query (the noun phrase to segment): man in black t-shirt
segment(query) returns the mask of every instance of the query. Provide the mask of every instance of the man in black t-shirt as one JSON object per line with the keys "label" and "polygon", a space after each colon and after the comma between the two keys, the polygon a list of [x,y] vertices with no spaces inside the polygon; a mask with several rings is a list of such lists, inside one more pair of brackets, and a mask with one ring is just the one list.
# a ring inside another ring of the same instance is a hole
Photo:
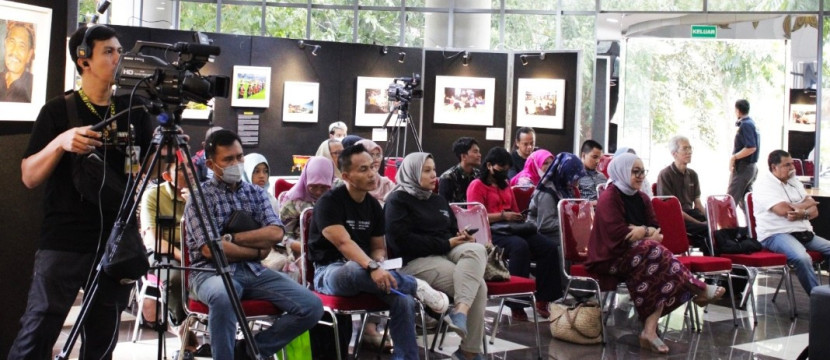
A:
{"label": "man in black t-shirt", "polygon": [[[116,215],[104,212],[102,220],[99,214],[99,205],[82,196],[72,183],[72,156],[98,151],[110,169],[122,176],[137,169],[127,161],[136,151],[141,156],[146,154],[152,133],[152,123],[148,117],[138,111],[131,116],[131,125],[124,116],[101,133],[91,131],[90,126],[130,106],[126,100],[111,98],[111,88],[122,48],[114,30],[105,26],[78,29],[69,40],[70,53],[81,76],[82,88],[68,100],[75,102],[76,114],[67,114],[66,97],[62,96],[52,99],[43,106],[35,123],[30,141],[21,165],[23,184],[31,189],[45,183],[44,217],[38,250],[35,257],[34,272],[25,314],[21,318],[21,328],[9,353],[9,359],[49,359],[67,314],[103,249]],[[90,306],[87,320],[81,330],[83,344],[79,355],[81,359],[110,359],[117,339],[121,312],[126,306],[131,286],[123,285],[103,274],[98,285],[99,296]],[[87,51],[76,51],[86,35]],[[72,127],[72,123],[81,123],[82,127]],[[86,56],[78,58],[79,52]]]}
{"label": "man in black t-shirt", "polygon": [[325,294],[343,296],[353,296],[363,292],[377,295],[389,305],[391,317],[389,324],[394,345],[394,359],[418,359],[419,354],[414,325],[414,295],[436,313],[444,313],[449,305],[447,296],[433,289],[425,282],[414,277],[383,269],[381,265],[386,256],[384,233],[384,213],[378,201],[367,194],[377,186],[376,179],[378,175],[372,167],[372,157],[361,144],[345,148],[339,157],[338,162],[345,185],[332,189],[321,197],[315,205],[309,236],[310,259],[314,262],[315,268],[314,284],[317,291]]}

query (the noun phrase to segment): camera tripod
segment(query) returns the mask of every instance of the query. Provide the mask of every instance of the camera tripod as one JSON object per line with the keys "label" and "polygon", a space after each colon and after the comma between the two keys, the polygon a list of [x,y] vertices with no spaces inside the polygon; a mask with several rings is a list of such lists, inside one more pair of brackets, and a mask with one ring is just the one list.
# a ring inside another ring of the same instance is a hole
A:
{"label": "camera tripod", "polygon": [[[249,353],[257,360],[264,359],[261,354],[247,322],[237,293],[231,279],[229,263],[220,243],[220,237],[214,220],[207,211],[208,206],[199,183],[190,178],[191,174],[196,174],[187,142],[187,137],[179,132],[176,126],[180,121],[183,108],[178,106],[169,114],[164,113],[158,118],[169,120],[156,129],[151,145],[153,156],[145,156],[139,174],[145,174],[155,167],[162,155],[160,151],[166,147],[169,161],[171,155],[174,162],[177,149],[184,154],[185,166],[191,171],[183,173],[191,196],[190,200],[195,210],[201,232],[210,236],[206,241],[215,269],[173,266],[168,264],[155,269],[175,269],[197,271],[214,271],[220,276],[233,308],[237,321],[248,346]],[[100,259],[94,267],[94,275],[87,285],[80,312],[61,352],[54,360],[67,360],[82,327],[88,317],[90,308],[98,296],[101,277],[110,275],[104,273]],[[148,181],[137,181],[135,176],[127,183],[126,199],[119,210],[112,233],[128,229],[137,230],[133,227],[117,225],[122,224],[135,224],[138,204],[147,186]],[[158,359],[162,358],[164,352],[163,339],[164,328],[160,326],[156,329],[159,334]],[[93,127],[97,128],[105,126],[128,111],[124,111]],[[166,324],[167,311],[165,306],[161,324]],[[122,284],[134,282],[135,279],[118,279]],[[109,240],[116,238],[115,234],[110,234]]]}
{"label": "camera tripod", "polygon": [[[390,156],[394,152],[394,157],[403,157],[407,154],[406,149],[408,133],[411,132],[418,151],[423,151],[419,134],[412,121],[409,111],[410,100],[402,99],[399,104],[392,109],[384,122],[384,128],[393,127],[392,131],[391,140],[387,143],[387,147],[385,152],[385,156]],[[396,120],[391,125],[390,122],[393,114],[397,114]]]}

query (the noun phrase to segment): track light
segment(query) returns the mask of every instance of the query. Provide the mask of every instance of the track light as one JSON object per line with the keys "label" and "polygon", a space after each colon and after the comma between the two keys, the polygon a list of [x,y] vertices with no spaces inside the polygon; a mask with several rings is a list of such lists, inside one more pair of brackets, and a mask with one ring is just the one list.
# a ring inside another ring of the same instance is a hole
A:
{"label": "track light", "polygon": [[402,51],[398,53],[398,62],[400,63],[405,63],[406,53]]}
{"label": "track light", "polygon": [[462,65],[464,66],[468,66],[471,58],[470,54],[468,51],[464,51],[463,53],[462,60]]}
{"label": "track light", "polygon": [[314,45],[311,53],[313,56],[317,56],[319,51],[321,47],[320,45]]}
{"label": "track light", "polygon": [[520,58],[521,63],[524,67],[525,66],[528,64],[527,55],[521,55]]}
{"label": "track light", "polygon": [[545,60],[545,58],[546,54],[543,52],[541,52],[539,56],[541,61]]}
{"label": "track light", "polygon": [[386,46],[382,46],[380,49],[380,54],[382,55],[386,55],[388,52],[388,47]]}
{"label": "track light", "polygon": [[298,47],[301,49],[305,49],[306,44],[305,46],[304,40],[298,40]]}
{"label": "track light", "polygon": [[100,15],[103,15],[107,10],[111,3],[111,1],[109,0],[104,0],[99,2],[96,9],[96,13],[93,17],[90,23],[93,24],[97,24],[99,20]]}
{"label": "track light", "polygon": [[528,58],[534,57],[538,57],[541,61],[545,60],[546,54],[543,52],[541,52],[537,54],[521,54],[519,58],[523,66],[527,66],[529,62]]}
{"label": "track light", "polygon": [[311,55],[316,56],[318,55],[318,51],[319,51],[321,47],[320,45],[312,44],[308,44],[303,41],[305,40],[298,40],[297,44],[299,49],[306,49],[306,47],[308,47],[312,48]]}

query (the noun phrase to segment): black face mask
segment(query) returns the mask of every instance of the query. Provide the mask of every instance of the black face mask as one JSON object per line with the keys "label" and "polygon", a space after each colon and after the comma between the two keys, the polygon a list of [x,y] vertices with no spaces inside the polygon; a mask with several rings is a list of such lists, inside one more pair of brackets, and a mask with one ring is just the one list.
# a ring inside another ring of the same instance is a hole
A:
{"label": "black face mask", "polygon": [[497,183],[502,183],[506,181],[508,177],[508,172],[507,170],[503,170],[499,171],[494,169],[493,172],[493,176]]}

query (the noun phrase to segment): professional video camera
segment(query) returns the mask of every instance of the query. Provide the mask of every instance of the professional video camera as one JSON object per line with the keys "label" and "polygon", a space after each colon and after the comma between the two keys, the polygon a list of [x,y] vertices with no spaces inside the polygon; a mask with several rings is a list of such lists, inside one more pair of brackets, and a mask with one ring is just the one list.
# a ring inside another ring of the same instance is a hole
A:
{"label": "professional video camera", "polygon": [[[211,56],[220,54],[220,47],[205,44],[180,42],[172,44],[153,42],[137,41],[133,49],[122,55],[117,69],[115,81],[118,93],[129,93],[134,92],[153,101],[161,101],[166,108],[171,109],[184,106],[188,101],[192,101],[204,104],[213,97],[227,97],[229,92],[230,80],[228,76],[200,76],[199,71],[209,60]],[[155,49],[162,50],[164,54],[172,51],[179,55],[175,61],[169,62],[159,57],[143,53],[144,49]]]}
{"label": "professional video camera", "polygon": [[415,72],[412,77],[394,78],[388,89],[388,99],[396,101],[407,102],[414,98],[415,99],[419,99],[423,97],[423,90],[415,90],[420,84],[421,76]]}

